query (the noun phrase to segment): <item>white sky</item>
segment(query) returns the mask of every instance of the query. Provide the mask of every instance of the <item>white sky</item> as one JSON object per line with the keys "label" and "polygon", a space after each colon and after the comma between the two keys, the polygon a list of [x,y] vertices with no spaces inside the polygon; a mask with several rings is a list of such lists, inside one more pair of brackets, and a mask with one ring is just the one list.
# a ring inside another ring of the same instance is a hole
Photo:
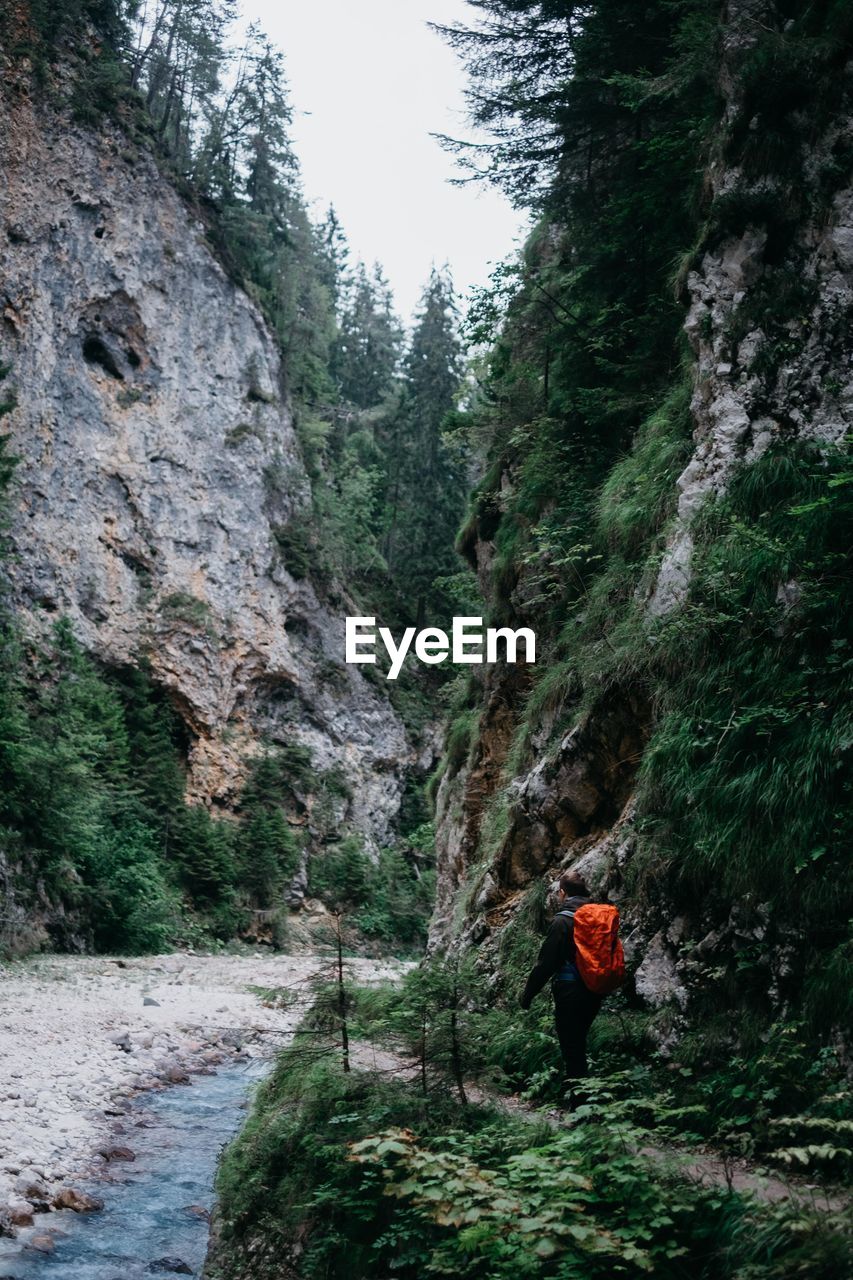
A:
{"label": "white sky", "polygon": [[292,132],[307,196],[316,215],[333,203],[351,246],[351,257],[381,263],[393,289],[399,313],[409,321],[432,265],[449,265],[462,302],[472,285],[486,283],[492,265],[506,257],[522,229],[521,217],[497,191],[476,186],[452,187],[447,180],[458,172],[453,158],[430,136],[431,132],[468,137],[463,96],[465,74],[456,56],[425,22],[468,21],[472,12],[462,0],[243,0],[243,20],[257,20],[285,55],[294,115]]}

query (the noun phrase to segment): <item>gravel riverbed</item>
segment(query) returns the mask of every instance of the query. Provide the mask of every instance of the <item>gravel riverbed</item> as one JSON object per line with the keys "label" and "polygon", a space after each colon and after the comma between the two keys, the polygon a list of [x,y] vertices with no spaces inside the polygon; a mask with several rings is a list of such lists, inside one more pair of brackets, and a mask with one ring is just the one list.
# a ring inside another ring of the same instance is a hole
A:
{"label": "gravel riverbed", "polygon": [[[181,1085],[194,1073],[214,1070],[225,1062],[268,1054],[287,1042],[310,997],[310,982],[325,961],[304,955],[178,953],[136,958],[41,956],[0,967],[0,1236],[49,1232],[51,1211],[89,1208],[75,1184],[95,1176],[107,1178],[133,1158],[133,1132],[126,1122],[131,1098],[146,1090]],[[399,972],[399,965],[356,959],[346,962],[352,976],[372,980]],[[251,988],[287,988],[301,998],[285,1009],[264,1003]]]}

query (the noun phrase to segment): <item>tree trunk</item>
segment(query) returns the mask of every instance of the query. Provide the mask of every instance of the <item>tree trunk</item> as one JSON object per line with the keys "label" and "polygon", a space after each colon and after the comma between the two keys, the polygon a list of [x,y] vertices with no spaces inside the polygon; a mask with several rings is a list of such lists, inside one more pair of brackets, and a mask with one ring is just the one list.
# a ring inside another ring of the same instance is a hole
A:
{"label": "tree trunk", "polygon": [[420,1071],[421,1089],[423,1096],[427,1097],[427,1075],[426,1052],[427,1010],[426,1004],[422,1006],[421,1023],[420,1052]]}
{"label": "tree trunk", "polygon": [[349,1054],[349,1047],[348,1028],[346,1014],[346,993],[345,988],[342,949],[341,918],[340,912],[336,916],[337,975],[338,997],[338,1008],[340,1023],[342,1062],[343,1069],[347,1074],[351,1070]]}
{"label": "tree trunk", "polygon": [[450,1026],[451,1036],[451,1066],[453,1075],[457,1088],[460,1100],[463,1105],[467,1105],[468,1101],[464,1085],[461,1049],[458,1028],[458,1001],[459,997],[457,981],[454,976],[452,995]]}

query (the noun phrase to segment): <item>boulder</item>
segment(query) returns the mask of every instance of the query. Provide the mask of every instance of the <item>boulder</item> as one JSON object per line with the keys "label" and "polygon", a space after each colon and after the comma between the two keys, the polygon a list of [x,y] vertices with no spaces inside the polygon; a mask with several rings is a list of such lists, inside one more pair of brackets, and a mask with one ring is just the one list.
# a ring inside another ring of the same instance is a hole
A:
{"label": "boulder", "polygon": [[3,1212],[3,1217],[11,1228],[28,1227],[33,1225],[33,1205],[27,1200],[15,1195],[9,1199]]}
{"label": "boulder", "polygon": [[42,1177],[34,1170],[24,1170],[14,1179],[13,1188],[15,1192],[26,1200],[37,1201],[45,1199],[49,1195],[47,1186]]}
{"label": "boulder", "polygon": [[41,1233],[31,1237],[27,1243],[27,1248],[45,1254],[52,1254],[55,1249],[55,1239],[50,1233]]}
{"label": "boulder", "polygon": [[202,1205],[194,1204],[184,1206],[184,1212],[207,1222],[210,1222],[210,1211]]}
{"label": "boulder", "polygon": [[667,946],[663,932],[659,932],[651,939],[643,959],[635,974],[635,985],[637,993],[653,1008],[659,1008],[673,1001],[683,1010],[687,1001],[687,993],[679,977],[674,957]]}
{"label": "boulder", "polygon": [[135,1160],[135,1154],[128,1148],[123,1146],[113,1145],[108,1145],[99,1149],[98,1153],[102,1158],[108,1162],[126,1161],[131,1162]]}
{"label": "boulder", "polygon": [[103,1201],[96,1197],[73,1187],[65,1187],[60,1190],[53,1199],[53,1206],[58,1209],[67,1209],[79,1213],[85,1213],[97,1211],[103,1209],[104,1205]]}

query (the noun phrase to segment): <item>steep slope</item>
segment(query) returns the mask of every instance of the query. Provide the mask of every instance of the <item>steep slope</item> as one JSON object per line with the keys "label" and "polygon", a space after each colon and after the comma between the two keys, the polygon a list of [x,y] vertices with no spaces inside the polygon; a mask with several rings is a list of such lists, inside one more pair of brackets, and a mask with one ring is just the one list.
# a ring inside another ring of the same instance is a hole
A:
{"label": "steep slope", "polygon": [[[850,827],[849,750],[849,464],[843,450],[853,419],[849,317],[853,303],[853,191],[850,170],[850,42],[842,14],[815,6],[797,20],[781,5],[730,4],[718,31],[705,5],[646,15],[675,25],[661,35],[663,62],[652,76],[643,51],[625,68],[620,123],[597,170],[567,161],[566,202],[534,236],[494,361],[491,466],[461,540],[497,616],[538,628],[544,660],[525,678],[498,668],[470,690],[462,717],[475,722],[469,749],[450,758],[439,787],[439,890],[431,947],[480,943],[482,962],[511,982],[519,912],[566,866],[576,866],[623,908],[637,996],[658,1009],[663,1033],[713,1012],[725,1043],[781,1014],[808,1015],[824,1034],[844,1023],[837,996],[849,962],[843,848]],[[659,221],[684,208],[679,239],[669,241],[669,262],[681,255],[675,286],[682,316],[671,323],[672,268],[653,262],[655,201]],[[617,39],[620,6],[601,6],[572,46],[579,66],[595,41]],[[589,424],[603,369],[619,414],[611,438],[594,436]],[[654,146],[702,176],[693,197],[655,164]],[[593,311],[605,251],[622,273],[605,305]],[[635,353],[630,318],[643,315],[651,353],[627,383]],[[690,22],[703,27],[704,66],[689,59]],[[692,131],[667,131],[670,102]],[[640,305],[633,298],[640,270],[647,271]]]}
{"label": "steep slope", "polygon": [[167,691],[189,731],[189,798],[227,809],[239,792],[245,761],[265,743],[304,743],[317,770],[339,769],[349,794],[340,816],[374,847],[386,838],[397,810],[409,752],[402,724],[381,695],[343,660],[343,617],[351,609],[342,588],[332,588],[321,602],[309,578],[291,573],[285,551],[287,523],[307,502],[308,484],[283,391],[277,347],[255,305],[230,280],[207,244],[204,226],[146,155],[110,126],[91,133],[28,94],[23,78],[12,76],[0,109],[4,187],[2,201],[3,360],[11,366],[19,405],[7,421],[19,460],[12,496],[13,600],[30,634],[44,631],[58,616],[67,616],[86,650],[110,667],[149,659],[154,682]]}

